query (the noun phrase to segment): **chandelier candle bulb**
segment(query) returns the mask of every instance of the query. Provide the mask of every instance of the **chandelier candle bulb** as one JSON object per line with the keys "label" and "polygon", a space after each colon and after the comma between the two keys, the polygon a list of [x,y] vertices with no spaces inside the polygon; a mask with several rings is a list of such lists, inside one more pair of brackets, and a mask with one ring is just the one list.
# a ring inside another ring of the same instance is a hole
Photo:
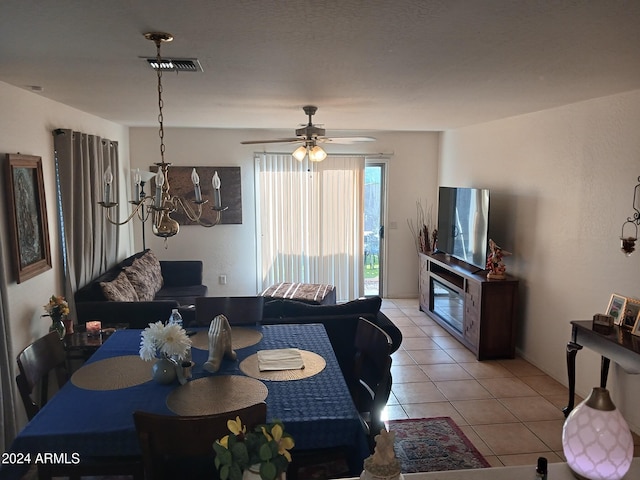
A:
{"label": "chandelier candle bulb", "polygon": [[139,172],[139,168],[134,171],[134,175],[133,177],[135,186],[134,201],[135,202],[139,202],[140,200],[140,192],[141,176]]}
{"label": "chandelier candle bulb", "polygon": [[162,188],[164,184],[165,179],[162,170],[158,170],[158,172],[155,177],[156,181],[155,201],[154,206],[158,209],[162,207]]}
{"label": "chandelier candle bulb", "polygon": [[104,183],[104,193],[103,200],[106,205],[111,204],[111,184],[113,181],[113,176],[110,165],[108,166],[104,173],[103,177]]}
{"label": "chandelier candle bulb", "polygon": [[194,186],[195,200],[196,203],[201,203],[202,201],[202,197],[200,183],[199,185],[200,180],[195,168],[192,170],[191,179]]}
{"label": "chandelier candle bulb", "polygon": [[212,185],[214,190],[213,194],[214,198],[214,202],[213,209],[222,209],[220,187],[221,189],[221,182],[217,171],[215,171],[212,180]]}

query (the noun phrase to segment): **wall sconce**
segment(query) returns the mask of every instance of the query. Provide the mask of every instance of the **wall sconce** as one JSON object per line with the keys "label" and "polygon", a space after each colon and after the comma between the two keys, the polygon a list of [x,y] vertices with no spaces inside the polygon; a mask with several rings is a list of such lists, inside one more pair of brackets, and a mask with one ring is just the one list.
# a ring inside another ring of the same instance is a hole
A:
{"label": "wall sconce", "polygon": [[[627,218],[626,222],[623,223],[620,241],[621,239],[621,250],[625,255],[630,256],[635,250],[635,246],[638,236],[638,227],[640,224],[640,176],[638,178],[639,183],[635,186],[632,206],[634,210],[633,216]],[[626,227],[627,233],[624,232]]]}

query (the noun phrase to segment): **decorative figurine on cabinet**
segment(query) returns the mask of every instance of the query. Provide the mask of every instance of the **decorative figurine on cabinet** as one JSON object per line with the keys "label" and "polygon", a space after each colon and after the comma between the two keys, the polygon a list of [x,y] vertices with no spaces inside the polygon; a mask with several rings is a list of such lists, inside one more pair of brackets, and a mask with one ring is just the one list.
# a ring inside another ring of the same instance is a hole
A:
{"label": "decorative figurine on cabinet", "polygon": [[491,239],[489,239],[489,250],[490,252],[488,256],[486,266],[489,271],[487,275],[487,279],[506,279],[506,267],[502,260],[504,256],[511,255],[511,252],[505,251],[500,247]]}

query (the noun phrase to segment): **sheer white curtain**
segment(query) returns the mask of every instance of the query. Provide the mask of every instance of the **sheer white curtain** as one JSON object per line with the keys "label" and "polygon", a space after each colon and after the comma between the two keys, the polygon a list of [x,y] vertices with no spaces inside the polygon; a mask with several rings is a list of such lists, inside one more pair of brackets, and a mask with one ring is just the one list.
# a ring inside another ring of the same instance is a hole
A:
{"label": "sheer white curtain", "polygon": [[321,163],[299,162],[287,154],[263,154],[256,157],[259,247],[263,289],[274,283],[285,282],[326,283],[336,286],[336,297],[338,301],[345,301],[359,297],[364,288],[361,268],[363,252],[363,195],[365,158],[355,156],[330,156]]}

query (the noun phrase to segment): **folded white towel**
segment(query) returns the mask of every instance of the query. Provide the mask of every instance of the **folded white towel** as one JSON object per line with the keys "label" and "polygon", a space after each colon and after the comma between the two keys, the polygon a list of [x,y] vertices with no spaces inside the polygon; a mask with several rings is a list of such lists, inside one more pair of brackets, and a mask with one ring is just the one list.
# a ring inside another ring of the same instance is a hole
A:
{"label": "folded white towel", "polygon": [[300,351],[295,348],[286,348],[284,349],[263,350],[257,351],[259,371],[272,371],[285,370],[304,369],[304,363]]}

